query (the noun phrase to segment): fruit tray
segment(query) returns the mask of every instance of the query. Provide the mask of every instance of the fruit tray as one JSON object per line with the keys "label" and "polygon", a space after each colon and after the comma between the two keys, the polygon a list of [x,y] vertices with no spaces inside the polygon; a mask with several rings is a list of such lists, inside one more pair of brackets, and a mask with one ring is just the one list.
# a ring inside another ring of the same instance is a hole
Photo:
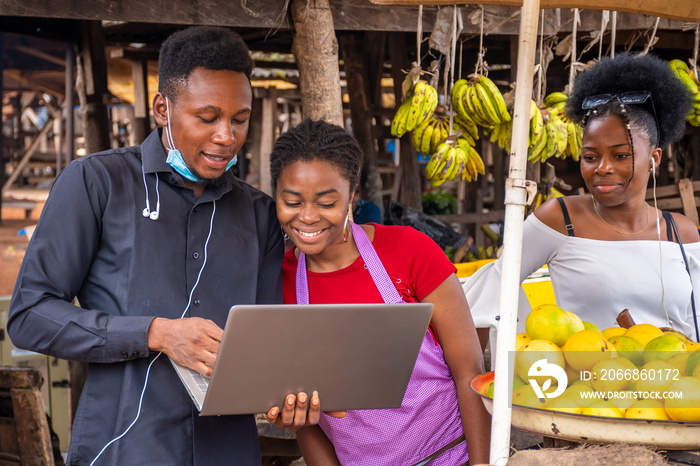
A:
{"label": "fruit tray", "polygon": [[[626,443],[653,447],[657,449],[676,450],[700,450],[700,422],[692,422],[665,420],[643,420],[605,417],[567,413],[545,409],[512,405],[511,426],[530,432],[550,437],[582,443],[599,444]],[[488,412],[492,414],[493,400],[485,395],[489,386],[494,379],[494,371],[476,377],[470,381],[471,389],[480,395]]]}

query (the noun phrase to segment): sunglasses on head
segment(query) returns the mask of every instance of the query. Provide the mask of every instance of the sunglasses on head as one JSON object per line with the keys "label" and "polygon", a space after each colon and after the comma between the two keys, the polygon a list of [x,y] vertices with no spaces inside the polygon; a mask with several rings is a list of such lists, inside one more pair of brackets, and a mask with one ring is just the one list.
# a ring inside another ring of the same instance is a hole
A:
{"label": "sunglasses on head", "polygon": [[586,97],[583,101],[582,105],[582,109],[587,110],[594,109],[610,102],[614,99],[618,100],[622,104],[626,104],[639,105],[645,107],[653,117],[657,132],[657,146],[660,137],[660,133],[659,129],[657,116],[654,105],[653,100],[649,91],[629,91],[621,93],[609,93]]}

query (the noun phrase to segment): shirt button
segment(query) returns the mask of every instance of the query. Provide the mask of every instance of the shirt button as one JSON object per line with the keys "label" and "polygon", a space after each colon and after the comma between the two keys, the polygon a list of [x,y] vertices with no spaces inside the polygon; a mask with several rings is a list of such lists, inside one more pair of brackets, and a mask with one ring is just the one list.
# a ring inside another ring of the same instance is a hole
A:
{"label": "shirt button", "polygon": [[194,207],[193,210],[195,212],[199,211],[198,210],[198,207]]}
{"label": "shirt button", "polygon": [[199,254],[198,252],[194,252],[192,256],[193,256],[194,259],[198,259],[199,258]]}
{"label": "shirt button", "polygon": [[132,352],[132,357],[136,357],[135,358],[140,356],[140,353],[136,351]]}
{"label": "shirt button", "polygon": [[199,299],[195,299],[194,301],[194,305],[196,306],[200,306],[200,301]]}
{"label": "shirt button", "polygon": [[127,358],[128,358],[128,352],[126,351],[122,351],[121,353],[122,357]]}

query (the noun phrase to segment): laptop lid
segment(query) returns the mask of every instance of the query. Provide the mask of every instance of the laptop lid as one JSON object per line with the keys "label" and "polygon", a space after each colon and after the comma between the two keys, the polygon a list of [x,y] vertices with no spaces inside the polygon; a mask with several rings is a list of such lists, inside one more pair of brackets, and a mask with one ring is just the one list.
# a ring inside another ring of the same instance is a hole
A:
{"label": "laptop lid", "polygon": [[274,406],[281,406],[286,396],[303,391],[310,395],[314,390],[319,391],[322,410],[374,409],[399,408],[401,403],[434,308],[431,303],[398,304],[269,305],[237,305],[230,310],[219,351],[201,411],[201,415],[218,415],[264,413]]}

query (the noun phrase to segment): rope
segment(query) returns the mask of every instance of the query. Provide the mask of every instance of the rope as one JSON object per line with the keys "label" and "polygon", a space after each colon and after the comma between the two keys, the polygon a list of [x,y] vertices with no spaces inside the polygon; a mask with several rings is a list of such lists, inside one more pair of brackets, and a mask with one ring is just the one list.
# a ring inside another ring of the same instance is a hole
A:
{"label": "rope", "polygon": [[422,32],[422,27],[423,5],[419,5],[418,15],[417,32],[416,41],[417,39],[417,56],[416,54],[417,65],[420,66],[421,60],[421,54]]}
{"label": "rope", "polygon": [[[577,56],[577,44],[576,40],[577,34],[577,28],[580,22],[580,16],[578,7],[573,9],[574,16],[572,28],[572,39],[571,60],[571,64],[569,72],[569,83],[568,85],[570,96],[572,92],[575,74],[575,65],[578,61]],[[601,41],[602,43],[602,36]]]}
{"label": "rope", "polygon": [[[602,58],[603,45],[603,41],[605,30],[609,21],[610,11],[606,10],[601,12],[601,28],[600,33],[599,42],[598,61]],[[571,88],[570,91],[571,93]]]}
{"label": "rope", "polygon": [[542,97],[543,75],[544,71],[544,67],[543,63],[544,59],[543,49],[544,37],[544,9],[542,9],[540,13],[541,17],[540,18],[540,44],[539,57],[538,80],[536,94],[535,99],[538,104],[541,103]]}
{"label": "rope", "polygon": [[655,23],[652,33],[652,34],[644,50],[641,54],[641,55],[645,55],[648,53],[652,46],[655,42],[656,34],[659,22],[660,22],[660,17],[657,17]]}
{"label": "rope", "polygon": [[615,58],[615,43],[616,37],[617,15],[617,11],[613,11],[612,14],[611,38],[611,52],[610,54],[611,58]]}
{"label": "rope", "polygon": [[[450,90],[454,86],[455,58],[456,53],[457,33],[457,19],[458,7],[454,5],[453,9],[452,30],[451,48],[450,67]],[[453,129],[453,119],[454,113],[452,110],[449,114],[449,133],[451,136]],[[445,102],[448,102],[447,95]]]}
{"label": "rope", "polygon": [[476,65],[475,66],[475,74],[485,75],[484,70],[485,70],[484,63],[483,65],[484,59],[485,51],[483,47],[484,27],[484,9],[483,5],[480,6],[481,12],[480,37],[479,46],[479,51]]}
{"label": "rope", "polygon": [[699,76],[698,73],[698,58],[700,46],[700,23],[696,23],[695,30],[694,50],[693,55],[693,63],[694,75],[697,81]]}

